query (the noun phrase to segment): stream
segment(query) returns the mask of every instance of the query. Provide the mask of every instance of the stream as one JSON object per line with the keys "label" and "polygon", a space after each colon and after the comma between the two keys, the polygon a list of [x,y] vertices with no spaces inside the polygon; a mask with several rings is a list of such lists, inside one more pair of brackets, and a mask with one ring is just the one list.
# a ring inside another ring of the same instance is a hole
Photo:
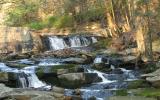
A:
{"label": "stream", "polygon": [[[94,59],[94,60],[92,64],[88,65],[89,64],[83,65],[85,64],[81,65],[85,70],[85,73],[95,73],[103,80],[100,82],[94,83],[85,85],[80,88],[80,90],[82,94],[81,95],[84,100],[88,100],[88,98],[92,97],[96,97],[97,100],[103,100],[110,97],[111,96],[115,95],[115,91],[119,89],[126,89],[129,81],[137,80],[139,76],[139,72],[132,70],[127,70],[123,68],[114,68],[116,67],[112,65],[110,66],[112,70],[110,73],[104,73],[97,70],[92,69],[91,66],[93,64],[97,64],[102,62],[102,58],[98,56]],[[52,85],[46,83],[40,80],[36,74],[35,75],[35,70],[40,66],[45,68],[46,72],[47,70],[48,69],[44,67],[48,66],[52,66],[64,64],[65,59],[63,58],[49,58],[45,57],[47,58],[37,58],[38,63],[30,59],[24,59],[12,61],[10,61],[19,64],[24,64],[28,65],[28,66],[21,69],[15,68],[10,67],[12,66],[7,66],[5,63],[1,62],[0,65],[0,71],[3,72],[11,72],[16,74],[17,76],[18,83],[17,84],[18,88],[31,88],[43,90],[50,90],[52,87]],[[72,37],[68,39],[60,38],[61,37],[51,36],[53,37],[48,37],[48,40],[50,44],[49,49],[52,50],[57,50],[66,48],[83,47],[90,45],[92,43],[98,42],[96,41],[98,40],[94,37],[82,37],[78,36]],[[74,90],[72,89],[65,89],[65,95],[70,96],[74,95]],[[115,70],[119,70],[117,74]],[[106,62],[107,65],[110,62]]]}

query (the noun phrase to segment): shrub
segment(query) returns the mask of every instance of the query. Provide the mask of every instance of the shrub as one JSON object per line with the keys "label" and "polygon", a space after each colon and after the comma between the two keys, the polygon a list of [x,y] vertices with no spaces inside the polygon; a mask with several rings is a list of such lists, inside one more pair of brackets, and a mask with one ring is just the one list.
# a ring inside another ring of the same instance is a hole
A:
{"label": "shrub", "polygon": [[33,21],[36,21],[37,20],[36,16],[38,8],[38,5],[33,3],[27,3],[23,4],[21,3],[18,5],[10,11],[8,13],[8,17],[7,17],[5,22],[6,22],[7,25],[12,26],[22,26],[27,24]]}
{"label": "shrub", "polygon": [[31,29],[40,30],[46,27],[46,24],[42,22],[33,22],[29,24],[29,26]]}
{"label": "shrub", "polygon": [[68,15],[63,15],[65,16],[57,17],[57,19],[54,23],[53,26],[57,28],[59,28],[72,27],[74,24],[74,18],[73,17]]}
{"label": "shrub", "polygon": [[99,8],[95,9],[89,9],[91,10],[81,12],[74,17],[76,17],[76,21],[79,22],[85,22],[96,21],[101,19],[105,16],[104,13],[105,15],[105,10],[102,8]]}

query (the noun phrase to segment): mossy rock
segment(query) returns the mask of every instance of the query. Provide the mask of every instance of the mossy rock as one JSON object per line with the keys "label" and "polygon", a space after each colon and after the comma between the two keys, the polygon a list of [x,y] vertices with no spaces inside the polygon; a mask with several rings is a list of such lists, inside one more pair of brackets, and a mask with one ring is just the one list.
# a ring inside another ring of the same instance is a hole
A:
{"label": "mossy rock", "polygon": [[26,67],[29,66],[25,64],[13,63],[6,63],[6,65],[12,68],[16,68],[21,69]]}
{"label": "mossy rock", "polygon": [[128,93],[127,89],[124,89],[120,90],[116,90],[115,93],[116,96],[127,96],[128,94]]}
{"label": "mossy rock", "polygon": [[60,69],[66,69],[70,70],[70,72],[74,71],[76,66],[78,65],[72,64],[65,64],[63,65],[56,65],[52,67],[51,67],[50,71],[54,73],[57,73],[57,70]]}
{"label": "mossy rock", "polygon": [[150,87],[150,84],[144,80],[134,80],[136,81],[129,82],[128,89],[132,89],[141,88],[145,88]]}
{"label": "mossy rock", "polygon": [[101,64],[94,64],[92,67],[93,69],[103,72],[107,73],[105,72],[110,72],[112,69],[108,66],[103,63],[99,63]]}
{"label": "mossy rock", "polygon": [[67,74],[63,74],[58,76],[59,79],[62,87],[69,88],[79,88],[84,85],[93,83],[97,82],[101,82],[103,80],[95,73],[69,73]]}
{"label": "mossy rock", "polygon": [[144,89],[140,89],[134,92],[135,95],[139,96],[152,97],[160,97],[160,89],[152,88],[146,88]]}

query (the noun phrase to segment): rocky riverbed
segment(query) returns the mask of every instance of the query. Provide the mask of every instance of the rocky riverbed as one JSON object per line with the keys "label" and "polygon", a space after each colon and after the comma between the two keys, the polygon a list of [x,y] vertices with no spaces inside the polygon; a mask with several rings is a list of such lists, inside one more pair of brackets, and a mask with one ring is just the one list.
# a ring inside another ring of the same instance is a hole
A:
{"label": "rocky riverbed", "polygon": [[[1,55],[0,72],[0,99],[5,100],[68,100],[128,100],[132,99],[143,100],[158,100],[160,91],[154,88],[155,86],[158,87],[159,78],[154,79],[159,76],[159,70],[153,73],[149,74],[144,74],[150,72],[158,68],[160,62],[157,62],[150,64],[145,63],[136,56],[136,52],[134,48],[125,50],[120,52],[116,52],[115,49],[111,48],[105,50],[101,49],[94,51],[96,48],[90,45],[99,41],[92,38],[78,38],[77,37],[72,39],[71,46],[68,44],[66,49],[66,43],[64,43],[64,40],[58,37],[52,37],[49,39],[52,47],[51,50],[40,53],[33,52],[21,53],[23,54],[17,53],[5,54]],[[56,43],[61,42],[62,45],[54,44],[54,40]],[[153,94],[147,91],[154,91]],[[150,66],[152,67],[145,67]],[[56,49],[59,48],[59,50]]]}

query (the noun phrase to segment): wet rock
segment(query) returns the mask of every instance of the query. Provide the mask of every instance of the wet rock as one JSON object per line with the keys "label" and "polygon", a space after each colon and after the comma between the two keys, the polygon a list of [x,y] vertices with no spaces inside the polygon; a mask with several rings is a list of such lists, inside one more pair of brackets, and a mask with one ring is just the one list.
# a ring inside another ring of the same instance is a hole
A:
{"label": "wet rock", "polygon": [[116,69],[118,68],[114,69],[111,71],[111,74],[123,74],[123,71],[120,69]]}
{"label": "wet rock", "polygon": [[6,63],[6,65],[12,68],[16,68],[21,69],[28,66],[29,65],[24,64],[12,63],[8,63],[10,62]]}
{"label": "wet rock", "polygon": [[61,84],[63,87],[72,88],[77,88],[85,84],[88,84],[96,82],[100,82],[102,79],[98,77],[99,76],[95,73],[70,73],[66,74],[63,74],[58,76],[59,79]]}

